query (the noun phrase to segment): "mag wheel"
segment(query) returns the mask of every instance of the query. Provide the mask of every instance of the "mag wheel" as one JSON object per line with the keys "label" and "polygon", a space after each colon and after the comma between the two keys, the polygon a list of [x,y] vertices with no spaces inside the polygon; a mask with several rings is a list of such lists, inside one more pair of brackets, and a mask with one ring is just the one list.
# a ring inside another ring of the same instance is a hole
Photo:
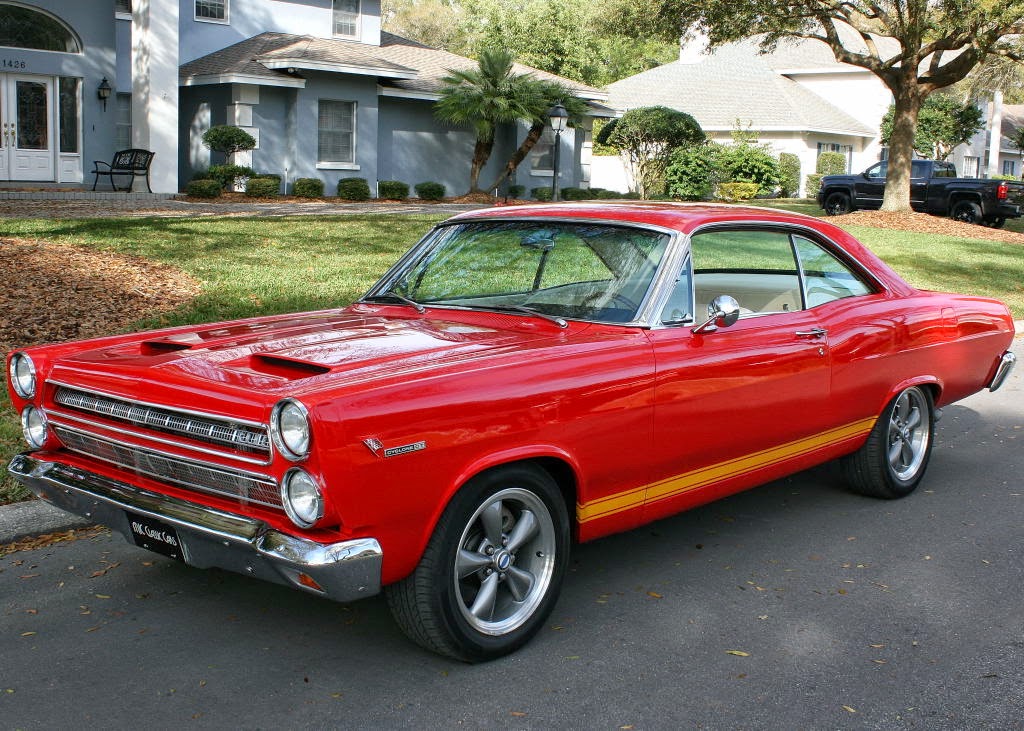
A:
{"label": "mag wheel", "polygon": [[910,387],[898,394],[887,406],[875,424],[864,446],[857,452],[843,459],[843,467],[852,490],[862,494],[883,498],[898,498],[910,494],[923,478],[930,456],[934,430],[934,409],[930,390],[919,387]]}
{"label": "mag wheel", "polygon": [[960,201],[954,205],[950,214],[953,219],[964,223],[977,224],[981,223],[982,219],[982,214],[981,207],[976,203],[969,201]]}
{"label": "mag wheel", "polygon": [[825,197],[824,209],[827,215],[835,216],[850,213],[853,209],[852,203],[849,195],[842,192],[832,192]]}
{"label": "mag wheel", "polygon": [[433,651],[472,663],[500,657],[525,644],[539,629],[555,605],[567,562],[570,527],[564,500],[551,476],[535,467],[524,465],[501,468],[476,478],[457,494],[440,520],[417,569],[408,578],[386,589],[388,602],[399,625],[414,641]]}

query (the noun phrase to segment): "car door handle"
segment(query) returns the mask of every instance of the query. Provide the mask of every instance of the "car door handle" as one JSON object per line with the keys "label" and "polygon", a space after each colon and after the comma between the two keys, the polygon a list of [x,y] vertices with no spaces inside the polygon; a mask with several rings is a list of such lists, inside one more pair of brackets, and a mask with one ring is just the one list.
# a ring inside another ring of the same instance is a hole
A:
{"label": "car door handle", "polygon": [[805,331],[796,331],[795,335],[800,338],[816,339],[824,337],[827,335],[827,330],[819,327],[815,327]]}

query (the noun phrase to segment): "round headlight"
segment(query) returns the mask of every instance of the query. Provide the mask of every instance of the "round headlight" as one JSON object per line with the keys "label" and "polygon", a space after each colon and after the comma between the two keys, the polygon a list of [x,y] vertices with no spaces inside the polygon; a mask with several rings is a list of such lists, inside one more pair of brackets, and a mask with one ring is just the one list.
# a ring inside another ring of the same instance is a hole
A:
{"label": "round headlight", "polygon": [[271,432],[276,446],[287,459],[294,461],[304,459],[309,453],[311,436],[308,412],[300,402],[290,399],[286,399],[276,403],[271,416]]}
{"label": "round headlight", "polygon": [[12,357],[9,363],[9,377],[15,391],[19,396],[25,399],[31,399],[35,397],[36,391],[36,370],[33,362],[29,356],[19,352]]}
{"label": "round headlight", "polygon": [[45,444],[48,434],[48,423],[45,414],[42,410],[31,405],[27,405],[21,414],[21,419],[23,434],[26,441],[32,449],[40,449]]}
{"label": "round headlight", "polygon": [[323,517],[324,509],[323,500],[319,486],[310,474],[299,468],[293,468],[286,473],[282,482],[281,491],[282,502],[287,514],[294,524],[302,528],[310,527]]}

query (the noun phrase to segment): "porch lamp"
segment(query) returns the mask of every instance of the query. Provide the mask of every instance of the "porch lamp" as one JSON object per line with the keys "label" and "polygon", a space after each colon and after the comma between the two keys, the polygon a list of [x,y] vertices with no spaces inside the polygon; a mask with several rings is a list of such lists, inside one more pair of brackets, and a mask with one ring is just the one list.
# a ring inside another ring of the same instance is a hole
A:
{"label": "porch lamp", "polygon": [[97,88],[97,96],[103,103],[103,108],[106,112],[107,104],[107,99],[111,96],[112,89],[106,77],[104,77]]}
{"label": "porch lamp", "polygon": [[552,165],[553,169],[552,192],[552,201],[558,201],[559,197],[558,185],[559,167],[560,135],[565,130],[569,116],[564,106],[559,102],[548,110],[549,123],[554,133],[554,141]]}

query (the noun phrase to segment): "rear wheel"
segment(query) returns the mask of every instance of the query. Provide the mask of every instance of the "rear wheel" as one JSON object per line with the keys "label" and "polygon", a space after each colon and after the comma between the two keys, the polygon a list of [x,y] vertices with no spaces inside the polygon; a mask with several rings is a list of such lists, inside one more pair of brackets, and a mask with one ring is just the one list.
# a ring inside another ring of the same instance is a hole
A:
{"label": "rear wheel", "polygon": [[853,210],[852,202],[847,192],[830,192],[826,197],[823,208],[826,214],[831,216],[842,215],[849,213]]}
{"label": "rear wheel", "polygon": [[930,390],[919,387],[910,387],[898,394],[888,405],[876,422],[864,446],[857,452],[842,459],[842,465],[848,482],[853,490],[864,495],[890,499],[903,497],[912,493],[923,477],[930,457],[934,430],[934,408]]}
{"label": "rear wheel", "polygon": [[996,229],[1002,228],[1006,221],[1006,217],[989,217],[982,220],[983,225]]}
{"label": "rear wheel", "polygon": [[979,224],[982,220],[982,212],[981,208],[977,203],[970,201],[958,201],[953,207],[950,214],[953,219],[962,222],[972,224]]}
{"label": "rear wheel", "polygon": [[419,565],[409,577],[386,588],[387,601],[398,624],[409,637],[427,649],[470,663],[496,658],[516,650],[536,634],[555,605],[567,564],[569,544],[569,521],[565,502],[556,484],[545,471],[529,465],[513,465],[488,472],[468,483],[453,499],[438,524]]}

